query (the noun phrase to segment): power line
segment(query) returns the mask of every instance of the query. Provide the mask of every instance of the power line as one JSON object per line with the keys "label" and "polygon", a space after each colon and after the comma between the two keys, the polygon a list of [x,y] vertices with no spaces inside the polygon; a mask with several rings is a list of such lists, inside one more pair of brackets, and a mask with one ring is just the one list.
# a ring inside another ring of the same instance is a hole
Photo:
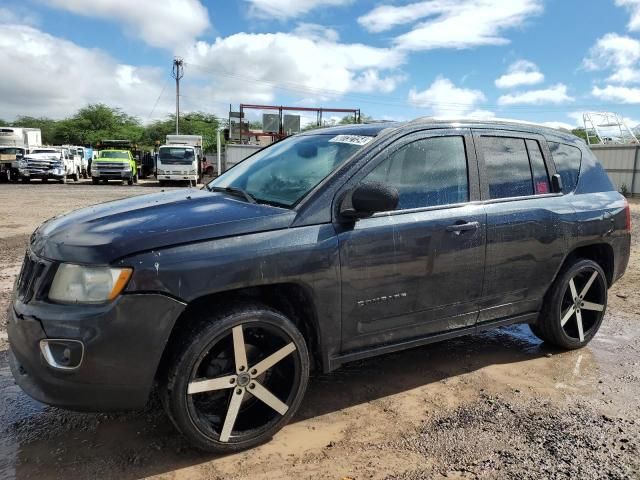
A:
{"label": "power line", "polygon": [[166,88],[168,81],[168,77],[167,77],[164,82],[160,93],[157,98],[151,111],[148,116],[147,120],[151,120],[151,118]]}

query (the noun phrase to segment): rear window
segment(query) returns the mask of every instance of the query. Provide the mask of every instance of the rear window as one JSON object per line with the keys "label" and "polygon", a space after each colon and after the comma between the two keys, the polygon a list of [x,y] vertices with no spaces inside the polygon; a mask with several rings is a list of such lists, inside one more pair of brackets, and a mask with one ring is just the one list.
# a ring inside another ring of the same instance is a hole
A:
{"label": "rear window", "polygon": [[571,192],[576,188],[581,164],[582,154],[579,148],[564,144],[553,142],[549,142],[549,146],[557,171],[561,176],[563,188],[563,193],[567,193]]}

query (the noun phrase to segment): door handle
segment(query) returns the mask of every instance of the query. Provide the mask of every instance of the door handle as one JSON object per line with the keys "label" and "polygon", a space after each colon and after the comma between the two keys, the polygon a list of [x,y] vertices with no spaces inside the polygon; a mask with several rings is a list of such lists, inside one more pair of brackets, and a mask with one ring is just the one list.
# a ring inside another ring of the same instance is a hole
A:
{"label": "door handle", "polygon": [[463,232],[467,231],[476,230],[480,228],[480,223],[476,221],[472,222],[457,223],[452,225],[447,226],[446,229],[447,232],[451,232],[457,235],[459,235]]}

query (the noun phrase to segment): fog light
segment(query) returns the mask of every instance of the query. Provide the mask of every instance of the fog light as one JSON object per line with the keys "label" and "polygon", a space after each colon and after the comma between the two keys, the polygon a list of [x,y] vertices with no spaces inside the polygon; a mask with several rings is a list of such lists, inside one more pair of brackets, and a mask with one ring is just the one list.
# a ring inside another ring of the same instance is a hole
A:
{"label": "fog light", "polygon": [[62,370],[73,370],[78,368],[82,362],[84,354],[84,347],[83,343],[77,340],[55,339],[44,339],[40,341],[40,349],[47,364],[54,368]]}

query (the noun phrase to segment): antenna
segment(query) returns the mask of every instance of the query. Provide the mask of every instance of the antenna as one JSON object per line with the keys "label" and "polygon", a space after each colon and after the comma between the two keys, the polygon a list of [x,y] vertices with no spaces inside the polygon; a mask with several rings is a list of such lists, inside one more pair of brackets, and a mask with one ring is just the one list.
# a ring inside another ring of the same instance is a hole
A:
{"label": "antenna", "polygon": [[176,82],[176,135],[180,134],[179,133],[179,114],[180,110],[179,99],[180,96],[179,89],[180,80],[184,77],[183,59],[180,57],[175,57],[173,61],[172,75]]}

